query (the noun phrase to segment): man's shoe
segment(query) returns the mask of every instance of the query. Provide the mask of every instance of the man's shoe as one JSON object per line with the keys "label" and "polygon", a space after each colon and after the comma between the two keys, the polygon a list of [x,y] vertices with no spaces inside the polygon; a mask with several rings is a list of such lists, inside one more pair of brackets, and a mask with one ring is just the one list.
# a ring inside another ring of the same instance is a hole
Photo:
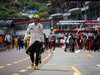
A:
{"label": "man's shoe", "polygon": [[31,67],[35,66],[34,65],[33,61],[31,64]]}
{"label": "man's shoe", "polygon": [[35,66],[35,70],[38,70],[39,69],[38,66]]}

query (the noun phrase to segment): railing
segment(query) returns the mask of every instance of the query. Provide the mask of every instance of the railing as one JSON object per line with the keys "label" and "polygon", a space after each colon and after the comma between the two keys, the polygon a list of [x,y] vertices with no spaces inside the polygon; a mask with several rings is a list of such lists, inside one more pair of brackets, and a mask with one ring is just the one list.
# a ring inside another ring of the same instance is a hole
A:
{"label": "railing", "polygon": [[2,50],[6,50],[7,49],[7,45],[6,42],[2,42],[2,44],[0,41],[0,52]]}
{"label": "railing", "polygon": [[0,38],[0,50],[2,50],[7,49],[7,45],[5,41],[3,41],[3,38]]}

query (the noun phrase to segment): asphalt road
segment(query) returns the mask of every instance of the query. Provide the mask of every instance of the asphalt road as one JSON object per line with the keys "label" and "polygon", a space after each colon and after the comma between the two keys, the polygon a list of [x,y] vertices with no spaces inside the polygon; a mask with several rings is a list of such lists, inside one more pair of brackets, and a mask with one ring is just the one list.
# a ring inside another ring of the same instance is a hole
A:
{"label": "asphalt road", "polygon": [[[15,49],[13,49],[9,51],[5,50],[6,51],[0,51],[0,75],[28,75],[33,72],[35,71],[33,67],[32,69],[30,66],[31,64],[30,57],[26,54],[24,49],[19,50]],[[48,62],[51,57],[51,54],[50,57],[46,57],[49,55],[50,51],[45,51],[42,55],[42,62],[46,61],[45,62],[45,63]],[[40,67],[43,65],[38,66]]]}
{"label": "asphalt road", "polygon": [[56,48],[56,50],[55,51],[49,50],[45,51],[42,55],[42,64],[39,65],[39,70],[35,70],[33,66],[33,68],[30,67],[31,63],[29,56],[26,54],[24,49],[19,50],[13,49],[9,51],[4,51],[0,52],[0,75],[100,75],[100,52],[96,52],[90,51],[90,52],[86,50],[80,50],[82,51],[78,53],[64,52],[64,49],[62,48]]}

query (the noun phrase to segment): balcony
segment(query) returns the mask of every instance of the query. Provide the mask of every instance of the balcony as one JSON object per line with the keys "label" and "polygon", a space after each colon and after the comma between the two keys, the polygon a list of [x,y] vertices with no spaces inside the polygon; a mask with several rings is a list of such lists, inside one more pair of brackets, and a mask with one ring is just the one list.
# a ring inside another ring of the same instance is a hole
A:
{"label": "balcony", "polygon": [[60,13],[56,13],[56,14],[51,15],[52,19],[56,19],[61,18],[64,16]]}
{"label": "balcony", "polygon": [[99,5],[99,1],[88,1],[84,4],[87,6],[89,6],[89,8],[95,8]]}
{"label": "balcony", "polygon": [[51,10],[51,14],[61,13],[61,11],[62,13],[61,8],[52,8]]}
{"label": "balcony", "polygon": [[69,9],[71,10],[67,11],[73,15],[76,15],[80,13],[81,13],[81,9],[79,8],[72,8],[74,9]]}

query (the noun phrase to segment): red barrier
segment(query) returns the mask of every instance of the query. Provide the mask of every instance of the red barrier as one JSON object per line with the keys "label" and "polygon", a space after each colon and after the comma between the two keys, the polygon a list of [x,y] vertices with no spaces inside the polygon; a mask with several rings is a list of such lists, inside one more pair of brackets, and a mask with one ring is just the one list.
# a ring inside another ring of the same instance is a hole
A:
{"label": "red barrier", "polygon": [[2,43],[3,42],[3,38],[0,38],[0,43]]}

